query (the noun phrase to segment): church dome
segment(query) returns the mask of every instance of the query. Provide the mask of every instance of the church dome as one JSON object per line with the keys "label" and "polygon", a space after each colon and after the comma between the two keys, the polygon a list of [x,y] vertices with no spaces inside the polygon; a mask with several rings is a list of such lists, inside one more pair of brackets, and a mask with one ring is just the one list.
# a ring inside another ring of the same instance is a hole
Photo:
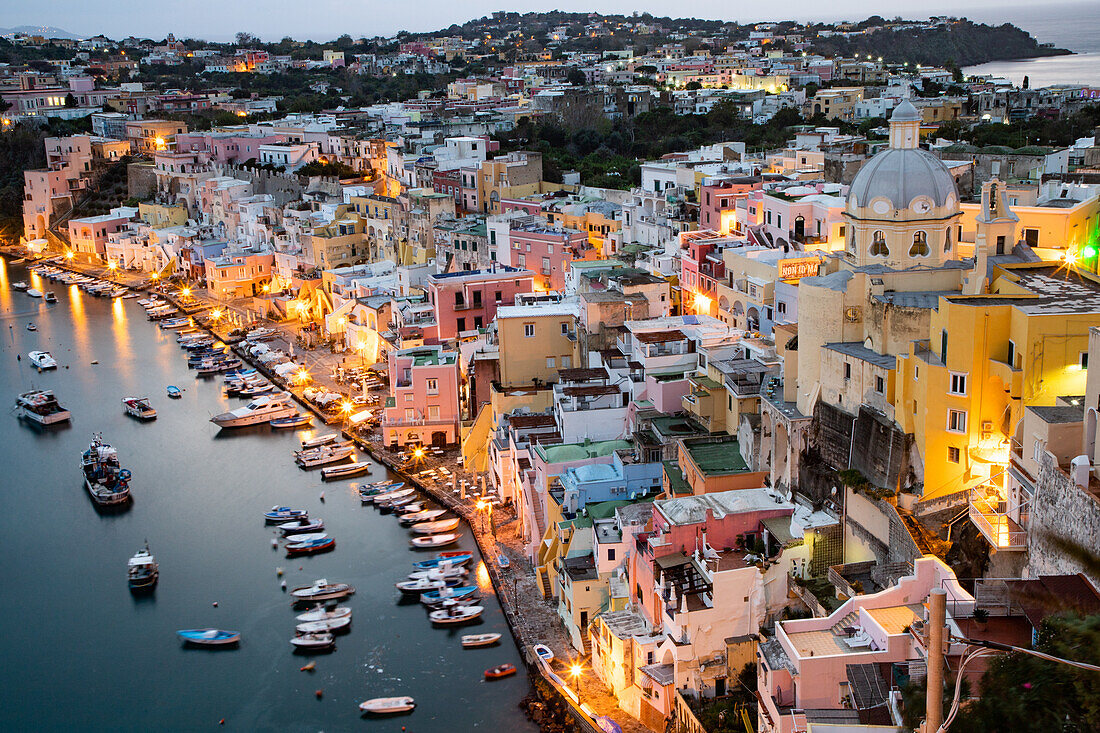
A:
{"label": "church dome", "polygon": [[847,204],[849,209],[871,207],[874,216],[897,218],[897,213],[912,210],[919,215],[922,202],[932,209],[956,204],[957,196],[954,178],[944,163],[932,154],[918,148],[890,148],[876,155],[859,170],[850,187]]}

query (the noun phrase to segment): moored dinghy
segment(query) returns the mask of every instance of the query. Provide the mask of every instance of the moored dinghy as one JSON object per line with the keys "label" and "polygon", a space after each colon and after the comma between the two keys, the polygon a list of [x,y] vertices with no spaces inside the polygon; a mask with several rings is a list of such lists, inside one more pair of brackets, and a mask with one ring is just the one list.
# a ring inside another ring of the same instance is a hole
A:
{"label": "moored dinghy", "polygon": [[286,547],[287,556],[290,557],[300,555],[316,554],[333,550],[336,545],[335,538],[327,537],[329,538],[318,539],[288,544]]}
{"label": "moored dinghy", "polygon": [[230,646],[238,644],[241,636],[240,632],[216,629],[187,629],[177,631],[177,634],[185,643],[198,646],[215,647]]}
{"label": "moored dinghy", "polygon": [[276,506],[264,514],[265,520],[270,523],[279,522],[288,522],[294,520],[304,520],[308,519],[308,510],[296,509],[286,506]]}
{"label": "moored dinghy", "polygon": [[410,542],[414,547],[421,548],[429,548],[446,546],[455,543],[461,535],[460,533],[447,533],[445,534],[438,534],[412,538]]}
{"label": "moored dinghy", "polygon": [[278,525],[278,529],[286,536],[290,535],[310,533],[316,532],[324,528],[324,524],[323,520],[319,518],[311,519],[305,519]]}
{"label": "moored dinghy", "polygon": [[304,622],[297,624],[296,631],[301,634],[326,633],[332,633],[339,630],[346,629],[351,623],[351,616],[348,615],[337,618],[325,619],[314,621]]}
{"label": "moored dinghy", "polygon": [[142,397],[124,397],[122,400],[123,407],[127,414],[140,420],[151,420],[155,419],[157,415],[156,411],[149,402],[148,398]]}
{"label": "moored dinghy", "polygon": [[339,436],[335,433],[329,433],[302,440],[302,449],[306,450],[330,443],[336,441]]}
{"label": "moored dinghy", "polygon": [[180,388],[176,386],[170,385],[167,388],[167,397],[174,399],[178,399],[182,397],[182,393]]}
{"label": "moored dinghy", "polygon": [[295,619],[299,622],[309,622],[342,618],[352,616],[352,608],[345,606],[339,606],[329,609],[322,605],[318,604],[314,609],[297,615]]}
{"label": "moored dinghy", "polygon": [[415,700],[411,697],[406,696],[404,697],[376,698],[360,703],[359,708],[362,712],[377,715],[383,715],[410,712],[415,708]]}
{"label": "moored dinghy", "polygon": [[339,478],[348,477],[370,472],[370,463],[366,461],[358,462],[334,466],[329,466],[321,469],[321,476],[322,480],[330,480]]}
{"label": "moored dinghy", "polygon": [[484,612],[484,607],[479,605],[461,605],[457,603],[448,602],[443,609],[430,612],[429,617],[432,623],[440,625],[455,625],[468,623],[477,619]]}
{"label": "moored dinghy", "polygon": [[465,635],[461,636],[461,643],[463,648],[477,648],[495,645],[502,637],[502,633],[485,633],[487,634]]}
{"label": "moored dinghy", "polygon": [[345,583],[330,583],[326,578],[316,580],[312,585],[291,589],[290,594],[295,603],[300,603],[342,599],[347,596],[355,593],[355,587]]}
{"label": "moored dinghy", "polygon": [[325,633],[308,633],[299,635],[291,639],[290,643],[296,647],[296,650],[304,652],[313,651],[326,651],[334,648],[335,639],[332,633],[323,632]]}

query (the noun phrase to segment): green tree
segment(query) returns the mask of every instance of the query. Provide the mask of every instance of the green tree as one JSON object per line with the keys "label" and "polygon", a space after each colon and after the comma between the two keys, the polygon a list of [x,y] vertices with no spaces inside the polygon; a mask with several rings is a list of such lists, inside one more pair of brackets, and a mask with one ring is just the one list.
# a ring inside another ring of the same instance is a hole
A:
{"label": "green tree", "polygon": [[586,78],[584,72],[577,68],[573,68],[568,73],[566,79],[569,83],[575,86],[584,86],[586,83]]}

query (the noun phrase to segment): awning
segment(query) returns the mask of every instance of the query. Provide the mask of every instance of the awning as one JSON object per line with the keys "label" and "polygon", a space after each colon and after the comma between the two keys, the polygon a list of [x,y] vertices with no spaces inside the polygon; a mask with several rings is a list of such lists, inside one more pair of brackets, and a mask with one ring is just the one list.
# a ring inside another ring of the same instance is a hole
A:
{"label": "awning", "polygon": [[352,425],[357,425],[370,418],[373,413],[371,410],[364,410],[350,416],[349,421]]}

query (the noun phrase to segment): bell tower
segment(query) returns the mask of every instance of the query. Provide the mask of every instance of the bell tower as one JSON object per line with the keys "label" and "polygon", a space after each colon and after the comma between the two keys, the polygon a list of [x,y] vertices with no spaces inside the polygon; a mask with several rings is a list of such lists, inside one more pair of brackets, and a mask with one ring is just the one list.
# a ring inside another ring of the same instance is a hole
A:
{"label": "bell tower", "polygon": [[989,258],[1011,253],[1016,241],[1016,233],[1019,217],[1009,208],[1004,183],[995,177],[982,185],[981,210],[976,218],[975,267],[967,279],[966,294],[979,294],[985,292],[988,287],[988,264]]}

